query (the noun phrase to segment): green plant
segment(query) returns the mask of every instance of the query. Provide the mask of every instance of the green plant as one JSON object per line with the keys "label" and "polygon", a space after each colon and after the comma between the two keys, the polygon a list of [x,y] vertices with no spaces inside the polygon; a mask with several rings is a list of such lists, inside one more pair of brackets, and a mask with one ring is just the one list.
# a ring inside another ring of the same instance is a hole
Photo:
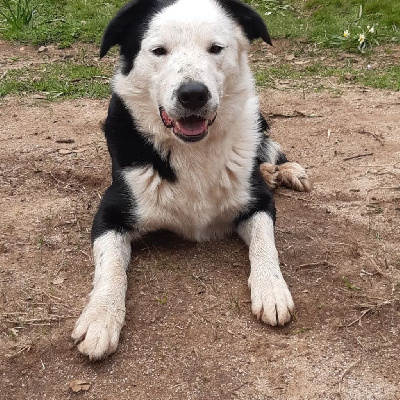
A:
{"label": "green plant", "polygon": [[[349,51],[357,49],[361,52],[364,53],[367,49],[371,49],[374,45],[379,45],[376,29],[374,25],[368,25],[364,27],[359,24],[351,28],[345,29],[342,35],[331,35],[329,40],[331,45],[342,45]],[[357,32],[354,35],[354,30]]]}
{"label": "green plant", "polygon": [[350,283],[349,279],[344,276],[342,278],[347,288],[351,290],[361,290],[360,288]]}
{"label": "green plant", "polygon": [[20,30],[24,27],[29,25],[32,22],[35,11],[34,6],[31,0],[0,0],[0,16],[4,18],[7,24],[14,30]]}
{"label": "green plant", "polygon": [[168,300],[167,294],[162,295],[164,296],[158,298],[158,297],[156,298],[157,302],[161,305],[166,305]]}
{"label": "green plant", "polygon": [[14,29],[5,19],[0,17],[0,35],[5,39],[36,45],[45,45],[51,43],[56,43],[61,47],[68,47],[73,43],[79,41],[99,43],[105,28],[112,17],[122,5],[126,3],[126,0],[70,0],[66,1],[52,0],[0,0],[0,7],[8,16],[10,13],[9,8],[2,6],[3,2],[10,5],[14,16],[17,3],[22,5],[19,7],[20,13],[28,7],[21,7],[25,4],[31,6],[33,19],[29,25],[22,25],[18,29]]}
{"label": "green plant", "polygon": [[307,19],[311,21],[308,25],[308,35],[312,40],[322,44],[327,47],[340,47],[348,51],[355,51],[364,52],[381,43],[400,42],[400,2],[394,2],[390,0],[308,0],[304,2],[304,11],[308,14]]}

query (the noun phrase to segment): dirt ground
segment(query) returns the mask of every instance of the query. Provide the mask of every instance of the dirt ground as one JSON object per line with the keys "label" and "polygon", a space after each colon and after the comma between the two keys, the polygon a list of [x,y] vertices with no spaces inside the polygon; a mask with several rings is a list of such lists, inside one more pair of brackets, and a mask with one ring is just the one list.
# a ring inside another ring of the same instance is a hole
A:
{"label": "dirt ground", "polygon": [[[78,353],[69,336],[90,290],[93,272],[89,235],[92,219],[102,193],[110,182],[110,163],[100,124],[106,114],[107,100],[81,100],[50,103],[35,96],[7,97],[0,100],[0,288],[0,397],[7,399],[265,399],[360,399],[395,400],[400,398],[400,93],[336,85],[334,90],[292,89],[284,82],[277,82],[277,89],[260,90],[262,108],[272,127],[272,136],[281,143],[289,158],[305,165],[313,182],[313,191],[307,195],[280,188],[276,194],[278,215],[276,234],[282,270],[290,288],[297,308],[294,320],[281,329],[265,326],[251,315],[247,280],[249,269],[247,249],[237,237],[204,244],[189,243],[167,233],[153,235],[135,244],[129,274],[126,321],[117,353],[104,361],[92,363]],[[9,53],[24,51],[29,62],[39,62],[49,55],[2,45],[3,62]],[[83,381],[80,392],[74,393],[69,386],[74,379]]]}

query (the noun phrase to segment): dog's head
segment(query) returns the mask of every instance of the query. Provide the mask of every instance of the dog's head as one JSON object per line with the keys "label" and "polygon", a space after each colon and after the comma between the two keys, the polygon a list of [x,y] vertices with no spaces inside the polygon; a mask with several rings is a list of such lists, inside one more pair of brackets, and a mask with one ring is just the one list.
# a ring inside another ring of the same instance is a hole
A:
{"label": "dog's head", "polygon": [[261,17],[252,9],[238,0],[163,0],[134,0],[121,9],[109,25],[103,37],[100,56],[104,56],[113,45],[120,45],[120,65],[113,82],[113,89],[122,99],[143,131],[159,138],[177,137],[185,142],[195,142],[204,138],[220,112],[222,99],[229,98],[252,89],[252,83],[247,61],[247,53],[250,41],[260,38],[271,45],[267,29]]}

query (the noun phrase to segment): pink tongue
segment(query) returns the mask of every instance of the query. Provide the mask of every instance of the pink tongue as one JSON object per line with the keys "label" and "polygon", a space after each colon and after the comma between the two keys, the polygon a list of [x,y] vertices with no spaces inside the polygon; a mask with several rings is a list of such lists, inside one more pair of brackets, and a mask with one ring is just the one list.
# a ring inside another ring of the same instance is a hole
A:
{"label": "pink tongue", "polygon": [[176,126],[178,131],[183,134],[187,136],[194,136],[199,135],[205,132],[207,128],[207,120],[195,117],[187,117],[189,118],[184,118],[177,121],[176,122]]}

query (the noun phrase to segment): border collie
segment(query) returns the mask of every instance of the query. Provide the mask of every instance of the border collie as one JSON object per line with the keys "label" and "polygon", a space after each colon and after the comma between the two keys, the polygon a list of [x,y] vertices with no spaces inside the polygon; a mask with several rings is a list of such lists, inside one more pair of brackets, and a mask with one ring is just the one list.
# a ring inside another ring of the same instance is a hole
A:
{"label": "border collie", "polygon": [[87,304],[76,323],[72,336],[80,351],[91,359],[100,359],[116,351],[125,316],[126,272],[131,256],[131,242],[152,231],[167,229],[193,241],[205,241],[221,237],[236,231],[248,246],[251,270],[248,283],[251,292],[252,312],[266,324],[282,325],[289,321],[294,310],[292,297],[280,270],[274,238],[275,207],[271,188],[281,183],[296,190],[310,190],[305,170],[298,164],[288,162],[278,145],[265,135],[267,124],[261,115],[247,56],[252,41],[258,38],[271,45],[271,40],[263,20],[252,8],[237,0],[133,0],[121,9],[107,27],[101,45],[100,57],[104,57],[113,45],[120,45],[120,59],[112,83],[112,96],[104,129],[112,164],[112,183],[103,196],[93,224],[92,236],[95,271],[93,289]]}

